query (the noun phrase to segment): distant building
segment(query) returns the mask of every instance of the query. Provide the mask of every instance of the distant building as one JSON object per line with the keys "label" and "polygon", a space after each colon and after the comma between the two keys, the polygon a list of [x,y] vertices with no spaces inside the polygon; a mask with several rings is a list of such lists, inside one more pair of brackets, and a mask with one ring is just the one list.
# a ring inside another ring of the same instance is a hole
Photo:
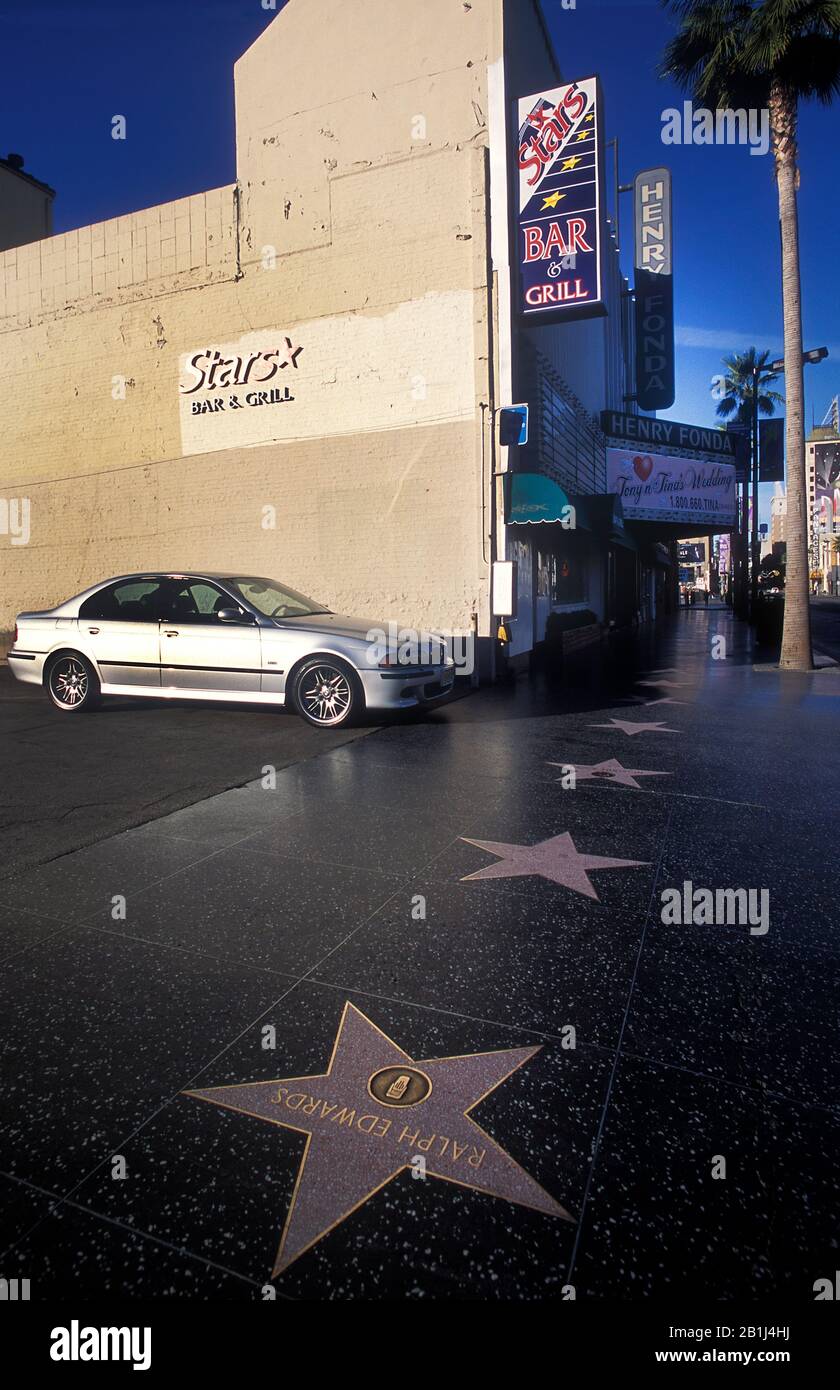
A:
{"label": "distant building", "polygon": [[678,541],[677,547],[680,585],[692,588],[712,590],[711,582],[712,572],[711,558],[712,554],[712,536],[701,536]]}
{"label": "distant building", "polygon": [[807,471],[810,532],[810,566],[812,574],[820,574],[819,584],[823,592],[840,593],[840,556],[832,543],[840,531],[840,435],[836,423],[812,428],[806,443],[806,467]]}
{"label": "distant building", "polygon": [[774,493],[770,506],[770,533],[768,550],[774,545],[781,542],[786,542],[787,500],[782,484],[776,483]]}
{"label": "distant building", "polygon": [[24,169],[24,159],[20,154],[10,153],[4,158],[0,157],[0,252],[44,239],[52,235],[53,225],[52,209],[55,192],[51,187],[35,178]]}

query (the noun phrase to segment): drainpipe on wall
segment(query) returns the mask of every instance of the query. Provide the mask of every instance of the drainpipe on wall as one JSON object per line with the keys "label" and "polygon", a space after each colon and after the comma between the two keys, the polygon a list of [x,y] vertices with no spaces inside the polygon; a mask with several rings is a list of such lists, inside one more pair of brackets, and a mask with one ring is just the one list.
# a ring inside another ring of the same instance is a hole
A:
{"label": "drainpipe on wall", "polygon": [[240,184],[237,182],[234,187],[233,196],[233,201],[235,236],[235,272],[234,279],[237,281],[244,277],[241,264],[241,226],[242,192]]}

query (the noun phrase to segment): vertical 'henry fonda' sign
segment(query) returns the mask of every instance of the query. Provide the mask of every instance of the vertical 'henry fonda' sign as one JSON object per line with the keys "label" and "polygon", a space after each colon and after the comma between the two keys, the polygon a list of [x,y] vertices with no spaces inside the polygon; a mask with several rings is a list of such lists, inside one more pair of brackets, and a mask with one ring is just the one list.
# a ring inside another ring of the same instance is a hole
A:
{"label": "vertical 'henry fonda' sign", "polygon": [[635,229],[634,255],[635,281],[636,377],[638,406],[646,411],[669,408],[675,399],[672,240],[671,211],[671,174],[667,168],[656,168],[639,172],[634,181]]}
{"label": "vertical 'henry fonda' sign", "polygon": [[602,271],[603,164],[600,90],[596,76],[519,99],[517,156],[518,172],[517,252],[520,284],[520,313],[536,321],[553,321],[604,313]]}

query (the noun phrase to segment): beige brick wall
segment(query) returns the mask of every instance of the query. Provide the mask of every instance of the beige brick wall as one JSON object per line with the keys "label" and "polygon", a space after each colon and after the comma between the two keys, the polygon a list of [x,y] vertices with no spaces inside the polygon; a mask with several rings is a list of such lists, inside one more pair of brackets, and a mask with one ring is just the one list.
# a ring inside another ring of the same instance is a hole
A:
{"label": "beige brick wall", "polygon": [[[402,618],[424,624],[464,627],[481,602],[480,587],[459,561],[479,543],[477,491],[466,469],[453,477],[450,460],[471,451],[474,431],[469,423],[202,455],[30,486],[32,533],[29,545],[4,549],[5,584],[11,584],[25,608],[47,607],[110,574],[145,569],[228,568],[277,576],[335,609],[374,619]],[[438,586],[436,568],[448,576],[444,592]]]}
{"label": "beige brick wall", "polygon": [[234,218],[234,186],[228,186],[58,235],[0,254],[0,333],[49,322],[55,315],[74,314],[203,285],[234,276],[236,268],[236,224]]}
{"label": "beige brick wall", "polygon": [[[53,604],[97,579],[136,568],[232,566],[267,571],[345,611],[464,629],[476,611],[487,630],[488,574],[482,554],[480,401],[487,401],[486,60],[494,42],[495,0],[480,0],[472,8],[437,0],[397,24],[391,0],[357,0],[351,25],[337,0],[288,5],[236,67],[239,182],[0,255],[0,372],[15,409],[6,415],[0,449],[0,498],[30,498],[32,539],[23,547],[0,533],[0,631],[9,628],[15,611]],[[269,348],[286,334],[302,345],[292,403],[233,413],[225,390],[223,413],[193,421],[184,403],[184,363],[195,351]],[[277,507],[276,530],[261,526],[265,506]]]}

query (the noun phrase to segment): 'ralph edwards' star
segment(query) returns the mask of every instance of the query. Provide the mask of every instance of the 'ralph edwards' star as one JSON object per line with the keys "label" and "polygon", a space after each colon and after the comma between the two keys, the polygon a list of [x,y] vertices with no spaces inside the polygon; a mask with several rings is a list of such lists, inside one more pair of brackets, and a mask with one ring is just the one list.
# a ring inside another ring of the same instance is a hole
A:
{"label": "'ralph edwards' star", "polygon": [[428,1175],[568,1220],[573,1218],[471,1118],[471,1110],[540,1050],[537,1046],[415,1061],[351,1003],[346,1002],[326,1073],[190,1091],[184,1094],[307,1135],[305,1147],[272,1276],[277,1275],[421,1156]]}
{"label": "'ralph edwards' star", "polygon": [[650,731],[674,733],[678,733],[681,731],[669,728],[662,722],[651,722],[643,723],[612,718],[609,723],[593,724],[588,727],[611,729],[616,728],[621,730],[631,737],[646,731]]}
{"label": "'ralph edwards' star", "polygon": [[614,758],[605,760],[595,765],[580,765],[549,762],[550,766],[574,769],[575,781],[600,780],[637,789],[641,789],[635,778],[672,775],[670,772],[624,768],[620,761]]}
{"label": "'ralph edwards' star", "polygon": [[486,841],[462,837],[466,842],[497,856],[499,861],[464,877],[463,881],[536,875],[598,901],[598,895],[587,874],[587,870],[646,866],[645,861],[633,861],[578,853],[570,833],[566,832],[530,846]]}

